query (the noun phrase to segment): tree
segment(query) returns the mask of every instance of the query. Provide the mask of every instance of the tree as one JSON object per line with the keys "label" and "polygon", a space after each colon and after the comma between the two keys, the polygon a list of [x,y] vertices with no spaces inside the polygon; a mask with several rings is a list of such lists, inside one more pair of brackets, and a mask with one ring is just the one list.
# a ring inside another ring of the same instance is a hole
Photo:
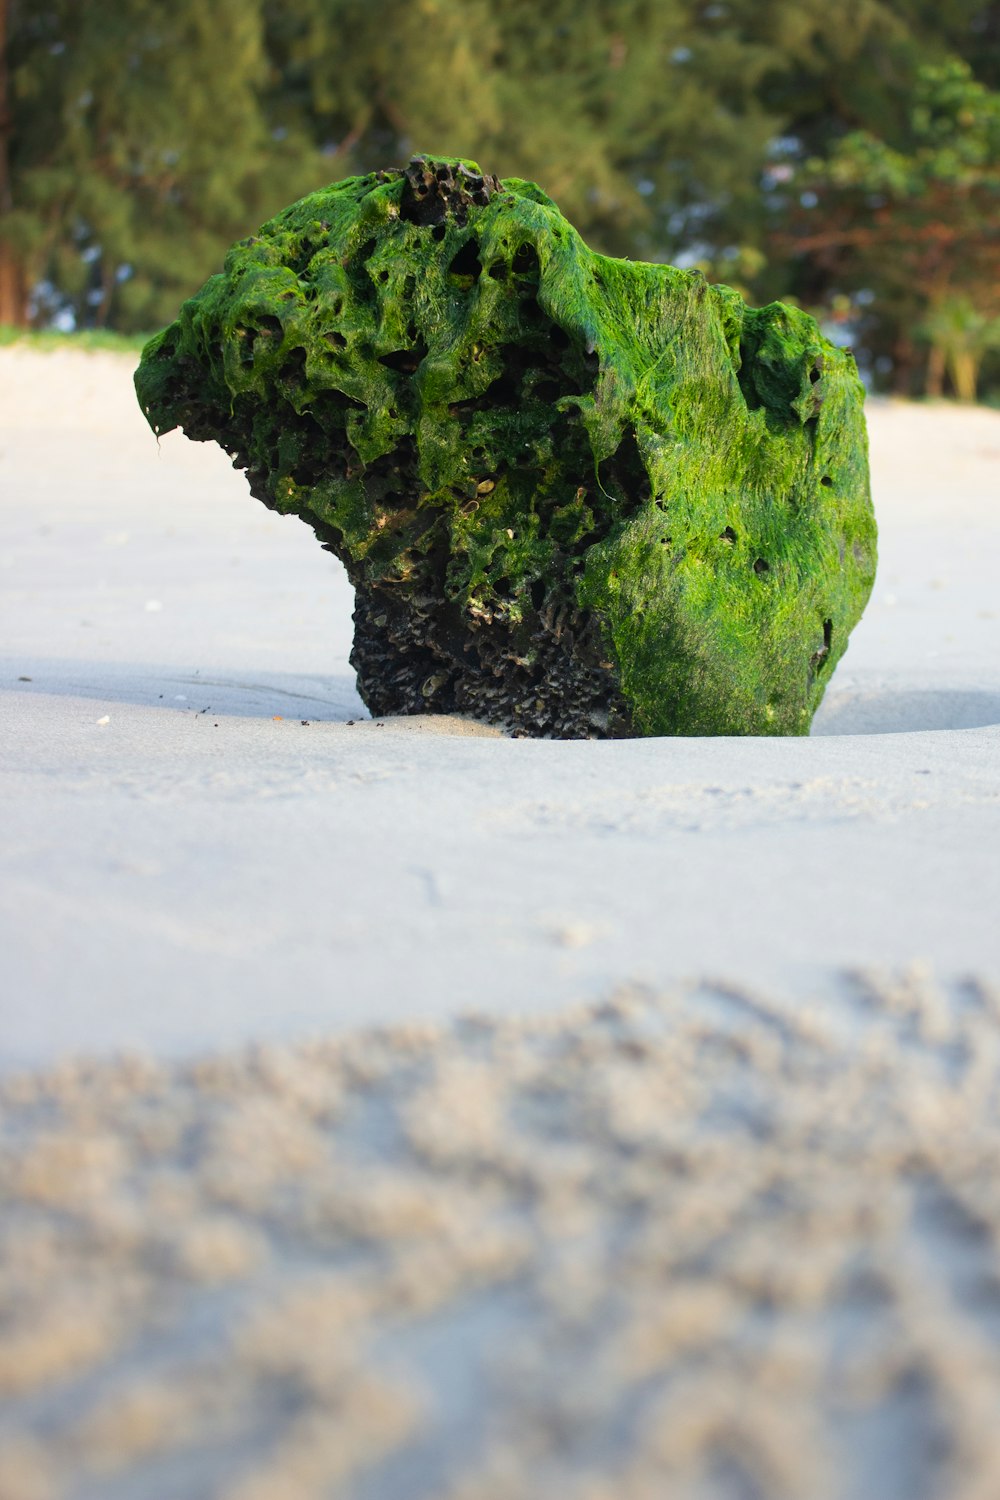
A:
{"label": "tree", "polygon": [[[172,314],[177,301],[213,269],[228,242],[258,213],[279,207],[289,189],[281,171],[289,152],[268,139],[258,96],[268,76],[258,7],[246,0],[173,0],[169,7],[152,0],[8,0],[5,70],[8,101],[0,157],[0,285],[5,286],[4,320],[26,322],[31,287],[43,313],[69,307],[80,324],[151,327]],[[307,174],[286,175],[305,188]]]}
{"label": "tree", "polygon": [[542,12],[533,0],[270,0],[265,9],[269,52],[276,66],[270,105],[272,121],[310,134],[337,174],[403,162],[414,148],[474,157],[490,172],[536,179],[596,247],[613,253],[664,256],[705,235],[714,215],[754,196],[758,159],[775,123],[758,101],[755,86],[779,57],[773,46],[746,38],[735,8],[680,0],[551,0]]}
{"label": "tree", "polygon": [[810,160],[797,176],[802,205],[791,233],[779,237],[783,246],[821,266],[842,289],[885,288],[885,302],[906,310],[910,334],[929,342],[928,381],[932,393],[939,390],[944,368],[950,366],[958,393],[972,399],[979,362],[992,343],[1000,306],[1000,95],[975,80],[965,62],[956,60],[920,71],[904,138],[895,146],[865,130],[844,136],[824,160]]}
{"label": "tree", "polygon": [[917,331],[930,347],[927,366],[926,395],[936,398],[943,393],[945,374],[949,376],[958,400],[975,401],[980,371],[987,355],[993,350],[1000,349],[1000,316],[992,316],[979,310],[968,297],[958,294],[934,305]]}
{"label": "tree", "polygon": [[[405,162],[414,150],[475,157],[490,171],[539,180],[595,248],[614,254],[697,263],[760,302],[786,296],[818,308],[855,291],[875,297],[851,316],[872,357],[891,354],[901,380],[943,322],[909,278],[880,274],[881,250],[814,242],[815,234],[840,228],[852,193],[864,209],[865,186],[840,184],[805,162],[844,163],[861,136],[909,157],[918,149],[912,114],[921,68],[950,54],[970,64],[962,85],[1000,90],[1000,9],[994,0],[551,0],[543,9],[533,0],[170,0],[0,0],[0,321],[48,320],[57,312],[126,329],[155,326],[218,265],[227,246],[295,196],[350,173]],[[911,224],[920,185],[886,201],[886,217]],[[992,317],[986,275],[962,289],[980,320]],[[990,198],[985,182],[974,196],[976,214]]]}
{"label": "tree", "polygon": [[[8,54],[9,0],[0,0],[0,227],[8,220],[13,208],[10,161],[11,122]],[[0,228],[0,325],[7,323],[23,324],[26,304],[23,268]]]}

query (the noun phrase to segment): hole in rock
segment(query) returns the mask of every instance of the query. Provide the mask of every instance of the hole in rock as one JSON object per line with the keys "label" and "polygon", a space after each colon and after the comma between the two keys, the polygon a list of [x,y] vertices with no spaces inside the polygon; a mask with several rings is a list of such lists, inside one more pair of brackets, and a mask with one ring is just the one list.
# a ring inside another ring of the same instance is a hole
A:
{"label": "hole in rock", "polygon": [[522,244],[515,253],[512,263],[512,269],[516,275],[539,274],[540,268],[537,254],[532,246],[527,244]]}
{"label": "hole in rock", "polygon": [[598,466],[601,483],[606,492],[622,505],[621,515],[628,515],[650,499],[651,492],[649,478],[639,450],[634,433],[628,432],[623,436],[616,452]]}
{"label": "hole in rock", "polygon": [[832,620],[828,619],[823,621],[823,644],[810,656],[810,677],[821,668],[829,656],[832,639]]}
{"label": "hole in rock", "polygon": [[281,373],[281,377],[284,381],[293,386],[301,386],[304,382],[305,377],[306,351],[301,347],[296,347],[288,351]]}
{"label": "hole in rock", "polygon": [[521,314],[526,324],[533,325],[547,325],[549,320],[535,297],[525,297],[521,303]]}
{"label": "hole in rock", "polygon": [[482,266],[478,253],[478,247],[475,238],[470,238],[458,251],[449,265],[449,274],[458,277],[467,277],[478,278],[482,272]]}
{"label": "hole in rock", "polygon": [[561,393],[560,387],[556,381],[543,381],[534,387],[532,394],[537,400],[547,404],[551,404],[558,400]]}
{"label": "hole in rock", "polygon": [[379,356],[379,363],[388,368],[403,373],[413,373],[428,352],[427,345],[419,341],[414,348],[396,351]]}
{"label": "hole in rock", "polygon": [[468,405],[473,409],[482,409],[486,407],[512,407],[518,405],[522,398],[522,388],[527,372],[540,368],[534,362],[538,355],[520,345],[504,345],[498,350],[503,360],[502,371],[489,386],[485,397],[478,398],[483,406]]}

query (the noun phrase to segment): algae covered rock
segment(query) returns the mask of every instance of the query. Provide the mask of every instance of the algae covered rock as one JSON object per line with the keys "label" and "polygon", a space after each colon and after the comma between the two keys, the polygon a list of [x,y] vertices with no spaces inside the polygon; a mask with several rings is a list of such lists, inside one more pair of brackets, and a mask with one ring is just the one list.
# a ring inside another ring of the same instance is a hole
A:
{"label": "algae covered rock", "polygon": [[869,496],[862,388],[850,354],[829,344],[806,313],[776,303],[756,311],[697,272],[608,258],[592,252],[537,186],[514,178],[500,182],[469,162],[415,158],[407,168],[348,179],[301,199],[237,246],[171,325],[147,345],[135,380],[142,409],[157,433],[181,426],[190,438],[220,442],[267,507],[301,516],[345,565],[356,594],[354,655],[360,693],[374,714],[454,711],[537,736],[804,733],[869,594],[875,571],[875,525]]}

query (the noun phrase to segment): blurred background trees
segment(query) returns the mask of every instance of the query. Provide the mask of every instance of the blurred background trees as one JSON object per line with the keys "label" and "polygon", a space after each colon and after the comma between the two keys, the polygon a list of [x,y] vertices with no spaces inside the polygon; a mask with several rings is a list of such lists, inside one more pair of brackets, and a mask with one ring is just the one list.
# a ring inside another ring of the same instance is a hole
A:
{"label": "blurred background trees", "polygon": [[311,187],[372,167],[403,163],[414,150],[475,157],[490,171],[538,180],[595,247],[612,254],[696,264],[759,301],[782,295],[816,311],[836,337],[853,345],[872,383],[912,392],[1000,395],[1000,5],[979,0],[550,0],[544,10],[532,0],[170,0],[0,0],[0,323],[154,329],[217,267],[229,242]]}

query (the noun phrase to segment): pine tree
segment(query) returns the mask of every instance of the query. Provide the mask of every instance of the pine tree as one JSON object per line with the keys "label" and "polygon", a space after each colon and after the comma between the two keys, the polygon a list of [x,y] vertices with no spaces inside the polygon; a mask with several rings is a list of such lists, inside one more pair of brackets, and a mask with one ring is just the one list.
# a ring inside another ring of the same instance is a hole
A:
{"label": "pine tree", "polygon": [[6,63],[8,103],[0,164],[2,264],[6,266],[4,318],[18,323],[27,320],[27,293],[34,284],[43,313],[69,307],[79,323],[151,328],[171,315],[178,300],[213,269],[228,242],[258,215],[282,204],[288,184],[277,180],[283,152],[267,135],[258,95],[268,75],[258,7],[247,0],[115,0],[107,5],[97,0],[8,0]]}
{"label": "pine tree", "polygon": [[[489,171],[538,180],[596,248],[615,254],[697,262],[760,301],[786,295],[820,307],[845,286],[847,260],[788,238],[793,221],[800,240],[804,161],[834,159],[844,138],[860,131],[905,153],[919,69],[950,55],[966,59],[980,85],[1000,89],[1000,11],[995,0],[547,0],[381,0],[139,0],[0,0],[0,322],[71,312],[78,322],[153,328],[218,265],[227,246],[295,196],[356,171],[403,163],[414,150],[477,157]],[[869,348],[892,352],[901,369],[918,324],[929,328],[929,304],[883,276],[866,315]]]}
{"label": "pine tree", "polygon": [[979,366],[987,351],[997,343],[1000,314],[1000,94],[975,80],[967,64],[954,60],[920,70],[906,128],[891,143],[869,131],[855,131],[840,140],[825,158],[808,162],[796,179],[806,196],[787,244],[795,253],[809,257],[842,289],[875,289],[907,335],[929,344],[926,383],[929,394],[940,394],[945,370],[949,368],[957,395],[974,399]]}
{"label": "pine tree", "polygon": [[326,152],[331,173],[400,163],[415,149],[477,158],[488,171],[537,180],[596,247],[616,253],[665,255],[702,231],[711,214],[754,193],[758,155],[775,124],[756,99],[755,86],[777,59],[772,47],[744,39],[726,7],[692,4],[690,0],[551,0],[542,11],[533,0],[272,0],[266,7],[269,47],[279,81],[272,100],[273,116],[308,132]]}

